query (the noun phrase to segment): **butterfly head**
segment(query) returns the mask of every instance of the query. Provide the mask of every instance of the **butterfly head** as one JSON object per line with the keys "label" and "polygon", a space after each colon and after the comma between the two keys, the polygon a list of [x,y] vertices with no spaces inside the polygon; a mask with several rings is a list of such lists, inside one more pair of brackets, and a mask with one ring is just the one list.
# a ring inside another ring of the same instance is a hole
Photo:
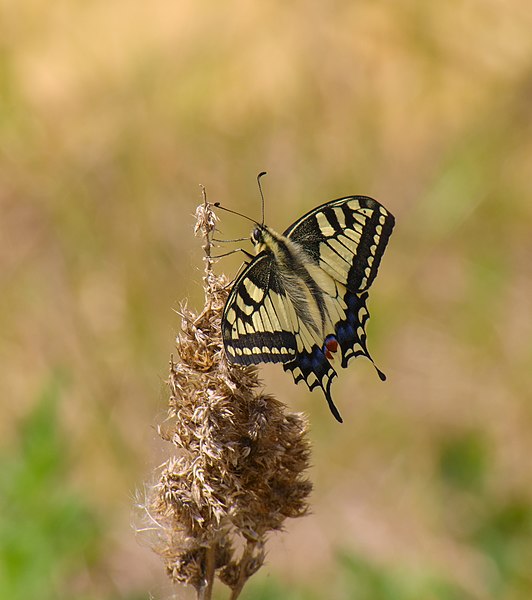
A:
{"label": "butterfly head", "polygon": [[257,225],[253,230],[250,237],[253,244],[255,248],[257,254],[264,250],[266,248],[265,237],[266,230],[265,226],[261,225]]}

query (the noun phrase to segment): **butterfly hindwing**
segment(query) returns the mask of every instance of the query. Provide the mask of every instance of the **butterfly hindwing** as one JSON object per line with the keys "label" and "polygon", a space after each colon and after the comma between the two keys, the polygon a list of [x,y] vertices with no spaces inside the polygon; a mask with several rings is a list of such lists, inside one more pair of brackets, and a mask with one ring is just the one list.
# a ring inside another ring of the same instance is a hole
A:
{"label": "butterfly hindwing", "polygon": [[366,324],[369,319],[370,315],[366,305],[368,295],[367,291],[359,295],[348,291],[346,297],[348,308],[345,319],[337,323],[335,337],[341,349],[342,359],[341,364],[343,368],[347,367],[349,360],[360,356],[364,356],[370,360],[375,368],[381,380],[385,380],[386,376],[375,364],[368,350],[367,345]]}
{"label": "butterfly hindwing", "polygon": [[331,365],[323,350],[316,345],[309,350],[305,350],[297,354],[296,358],[283,365],[284,370],[292,373],[295,382],[304,381],[311,391],[318,386],[322,388],[329,407],[334,416],[339,422],[343,422],[339,412],[332,399],[331,392],[331,386],[333,378],[337,376],[337,373]]}

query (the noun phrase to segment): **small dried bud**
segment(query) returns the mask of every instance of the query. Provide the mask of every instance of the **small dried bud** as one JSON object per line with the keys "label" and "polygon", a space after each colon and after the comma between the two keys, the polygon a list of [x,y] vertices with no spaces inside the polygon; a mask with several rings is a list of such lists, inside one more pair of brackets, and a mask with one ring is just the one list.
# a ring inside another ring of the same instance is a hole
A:
{"label": "small dried bud", "polygon": [[196,223],[194,227],[194,234],[199,235],[200,233],[210,235],[210,233],[214,231],[216,224],[217,218],[214,212],[208,203],[204,202],[204,204],[198,206],[195,213],[196,219]]}

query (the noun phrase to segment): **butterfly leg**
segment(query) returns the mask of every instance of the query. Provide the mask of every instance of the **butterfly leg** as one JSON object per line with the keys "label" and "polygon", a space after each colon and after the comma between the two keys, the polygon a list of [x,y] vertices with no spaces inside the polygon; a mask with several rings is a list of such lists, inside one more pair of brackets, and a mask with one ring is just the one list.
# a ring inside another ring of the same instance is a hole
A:
{"label": "butterfly leg", "polygon": [[210,258],[216,259],[231,255],[238,252],[242,252],[244,254],[250,259],[252,259],[256,257],[242,248],[238,248],[219,255],[213,256]]}
{"label": "butterfly leg", "polygon": [[249,240],[249,237],[241,237],[243,238],[228,239],[224,239],[212,238],[212,241],[219,243],[234,243]]}

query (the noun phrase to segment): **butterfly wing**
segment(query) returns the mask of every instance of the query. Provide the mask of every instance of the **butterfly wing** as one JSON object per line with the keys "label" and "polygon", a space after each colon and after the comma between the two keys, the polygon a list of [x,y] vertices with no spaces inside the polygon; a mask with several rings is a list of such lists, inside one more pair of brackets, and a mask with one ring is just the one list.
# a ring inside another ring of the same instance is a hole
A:
{"label": "butterfly wing", "polygon": [[293,325],[292,310],[283,285],[274,267],[272,255],[262,252],[254,258],[236,280],[225,305],[222,320],[222,335],[226,352],[230,362],[243,365],[256,364],[262,362],[286,362],[293,359],[296,354],[297,348]]}
{"label": "butterfly wing", "polygon": [[302,217],[287,229],[284,235],[297,243],[313,262],[352,292],[359,293],[369,289],[377,274],[379,265],[395,222],[394,218],[377,200],[364,196],[349,196],[332,201],[314,209]]}
{"label": "butterfly wing", "polygon": [[[295,356],[294,360],[284,365],[285,370],[290,370],[296,381],[304,379],[308,384],[314,370],[313,359],[318,351],[327,348],[327,343],[340,346],[342,357],[342,367],[346,367],[351,358],[364,354],[374,364],[367,348],[365,327],[369,317],[367,306],[368,290],[376,276],[380,262],[395,222],[394,217],[379,203],[371,198],[363,196],[352,196],[335,200],[312,210],[288,228],[284,235],[296,243],[305,254],[313,272],[317,274],[322,271],[335,281],[333,291],[323,291],[331,313],[337,315],[333,323],[333,330],[325,341],[323,348],[309,348]],[[378,375],[385,380],[384,374],[377,368]]]}
{"label": "butterfly wing", "polygon": [[341,418],[332,400],[330,390],[332,379],[336,376],[336,372],[327,359],[321,347],[321,340],[317,340],[310,329],[297,315],[292,302],[286,292],[281,273],[275,267],[274,257],[270,254],[261,253],[252,260],[235,281],[225,306],[222,321],[222,336],[229,361],[236,364],[247,365],[265,362],[278,362],[285,363],[285,369],[296,362],[298,366],[297,373],[294,367],[290,367],[296,382],[304,379],[311,390],[318,386],[322,388],[334,415],[341,423]]}
{"label": "butterfly wing", "polygon": [[[230,362],[245,365],[267,362],[282,362],[285,370],[291,371],[296,383],[304,379],[310,390],[321,387],[331,410],[336,419],[343,422],[332,400],[330,387],[336,372],[329,361],[338,346],[341,350],[343,367],[355,356],[364,355],[373,362],[367,348],[365,326],[370,316],[366,306],[368,290],[375,277],[394,223],[394,217],[375,200],[362,196],[350,196],[327,203],[309,212],[291,226],[283,235],[295,244],[305,260],[314,297],[325,310],[329,321],[325,339],[318,338],[305,318],[297,315],[294,306],[294,273],[282,270],[275,258],[275,251],[263,252],[256,256],[236,280],[225,306],[222,321],[222,333],[226,352]],[[384,375],[376,369],[383,380]],[[281,238],[280,243],[288,248]]]}

